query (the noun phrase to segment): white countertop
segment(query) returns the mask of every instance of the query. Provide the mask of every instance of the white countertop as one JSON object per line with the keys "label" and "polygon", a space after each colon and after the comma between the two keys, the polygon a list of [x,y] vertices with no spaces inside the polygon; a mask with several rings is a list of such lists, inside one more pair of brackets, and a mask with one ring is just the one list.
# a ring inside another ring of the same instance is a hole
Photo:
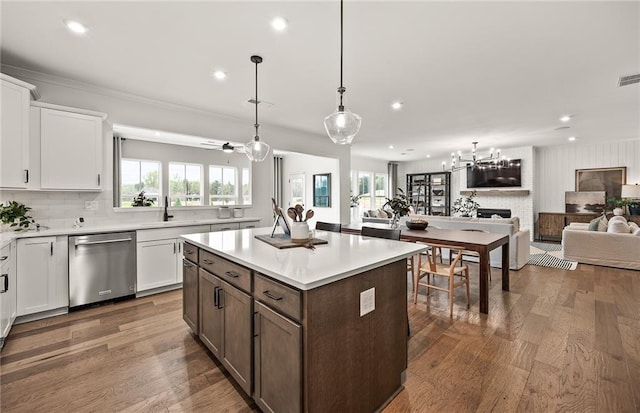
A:
{"label": "white countertop", "polygon": [[61,228],[41,230],[39,231],[31,230],[23,232],[16,231],[0,232],[0,248],[15,239],[20,238],[26,238],[46,236],[69,235],[77,235],[109,232],[128,231],[188,226],[231,223],[250,222],[259,221],[260,219],[256,217],[245,217],[239,218],[217,219],[219,218],[176,221],[157,221],[137,223],[116,223],[104,225],[92,226],[85,226],[78,228]]}
{"label": "white countertop", "polygon": [[319,245],[313,250],[302,247],[279,249],[255,238],[259,234],[270,234],[271,227],[182,235],[183,239],[197,246],[301,290],[309,290],[375,268],[424,251],[426,247],[420,244],[323,231],[316,231],[315,237],[328,240],[328,244]]}

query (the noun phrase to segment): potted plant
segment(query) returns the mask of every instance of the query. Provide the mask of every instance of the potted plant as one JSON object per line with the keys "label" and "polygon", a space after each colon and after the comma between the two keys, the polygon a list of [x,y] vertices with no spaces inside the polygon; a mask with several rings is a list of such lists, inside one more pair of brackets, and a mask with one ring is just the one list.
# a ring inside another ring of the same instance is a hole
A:
{"label": "potted plant", "polygon": [[397,193],[392,199],[386,198],[387,202],[383,205],[383,209],[388,206],[393,212],[393,216],[391,220],[391,227],[395,229],[398,225],[400,217],[408,215],[410,210],[411,206],[408,199],[401,188],[397,188]]}
{"label": "potted plant", "polygon": [[16,231],[24,231],[28,229],[31,224],[35,224],[35,220],[27,213],[32,209],[21,203],[14,201],[7,201],[7,204],[0,204],[0,220],[3,225],[7,225],[10,227],[18,227],[13,229]]}
{"label": "potted plant", "polygon": [[477,202],[473,199],[477,194],[474,189],[471,194],[467,197],[460,197],[456,199],[453,203],[452,208],[454,212],[459,213],[464,217],[470,217],[474,215],[480,206]]}
{"label": "potted plant", "polygon": [[153,206],[155,200],[151,198],[146,197],[145,192],[143,189],[137,196],[133,198],[132,205],[134,207],[146,207]]}
{"label": "potted plant", "polygon": [[608,204],[613,207],[613,214],[617,216],[619,215],[623,215],[624,213],[624,206],[628,205],[628,200],[614,197],[608,197],[607,200]]}

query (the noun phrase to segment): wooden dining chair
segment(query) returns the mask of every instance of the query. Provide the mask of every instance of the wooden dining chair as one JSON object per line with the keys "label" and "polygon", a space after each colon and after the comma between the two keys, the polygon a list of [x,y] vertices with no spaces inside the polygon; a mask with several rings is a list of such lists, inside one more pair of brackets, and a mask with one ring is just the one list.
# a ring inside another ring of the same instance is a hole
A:
{"label": "wooden dining chair", "polygon": [[361,236],[367,236],[400,241],[400,229],[394,229],[378,228],[363,226],[361,230]]}
{"label": "wooden dining chair", "polygon": [[[448,264],[444,264],[436,262],[436,256],[432,254],[426,255],[427,261],[422,263],[422,255],[420,255],[420,261],[416,284],[414,290],[414,304],[417,303],[419,285],[427,287],[427,295],[429,295],[431,288],[449,293],[450,315],[453,316],[453,294],[455,288],[464,285],[466,286],[467,304],[468,309],[470,305],[469,269],[467,264],[457,265],[462,259],[463,248],[458,246],[451,246],[429,243],[426,244],[433,250],[440,248],[447,248],[456,252],[455,258]],[[444,286],[435,284],[431,280],[433,275],[434,282],[436,276],[448,278],[448,283]],[[426,282],[421,280],[426,277]]]}
{"label": "wooden dining chair", "polygon": [[[467,250],[463,250],[462,255],[462,259],[460,260],[461,266],[464,261],[465,256],[466,257],[470,257],[477,258],[479,264],[480,260],[479,252]],[[460,229],[463,231],[476,232],[487,233],[489,232],[481,229]],[[489,280],[491,280],[491,266],[489,262],[487,262],[487,273],[489,277]],[[449,259],[451,262],[452,254],[450,250],[449,257]]]}
{"label": "wooden dining chair", "polygon": [[317,221],[315,227],[316,230],[322,230],[341,233],[341,223],[332,223]]}

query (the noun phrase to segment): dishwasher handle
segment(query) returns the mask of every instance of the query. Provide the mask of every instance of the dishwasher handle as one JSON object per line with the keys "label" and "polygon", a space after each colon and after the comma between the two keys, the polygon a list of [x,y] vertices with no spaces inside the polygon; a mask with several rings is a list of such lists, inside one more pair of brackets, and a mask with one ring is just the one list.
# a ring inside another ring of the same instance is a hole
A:
{"label": "dishwasher handle", "polygon": [[109,243],[126,242],[132,241],[132,238],[128,237],[130,238],[112,239],[108,240],[90,241],[75,240],[75,246],[77,247],[80,245],[88,245],[105,244]]}

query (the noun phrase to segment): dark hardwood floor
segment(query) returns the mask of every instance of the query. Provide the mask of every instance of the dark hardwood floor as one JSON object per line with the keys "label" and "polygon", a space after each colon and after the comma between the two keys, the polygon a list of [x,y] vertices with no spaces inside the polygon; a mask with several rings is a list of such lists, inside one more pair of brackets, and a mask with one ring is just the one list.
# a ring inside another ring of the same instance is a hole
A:
{"label": "dark hardwood floor", "polygon": [[[464,288],[456,290],[454,317],[449,319],[446,294],[434,292],[427,298],[422,290],[417,306],[408,298],[411,337],[409,343],[409,363],[405,388],[386,408],[385,412],[640,412],[640,272],[585,265],[579,265],[575,272],[527,265],[523,270],[511,272],[511,292],[502,292],[499,271],[493,271],[490,294],[490,316],[479,314],[477,296],[477,268],[472,268],[472,306],[466,311]],[[103,412],[107,411],[156,412],[250,412],[258,409],[193,335],[182,320],[181,290],[80,311],[44,320],[14,326],[0,357],[0,411],[5,412]]]}

